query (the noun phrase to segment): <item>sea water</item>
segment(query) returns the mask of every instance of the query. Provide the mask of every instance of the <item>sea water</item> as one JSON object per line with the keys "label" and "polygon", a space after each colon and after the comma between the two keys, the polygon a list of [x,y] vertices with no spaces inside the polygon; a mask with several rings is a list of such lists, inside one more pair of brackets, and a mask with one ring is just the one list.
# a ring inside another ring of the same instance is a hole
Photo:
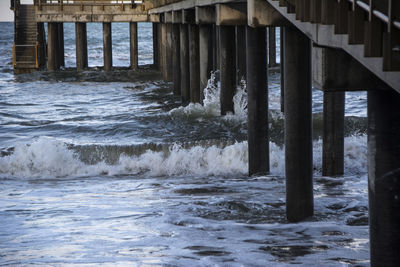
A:
{"label": "sea water", "polygon": [[[218,73],[213,73],[205,92],[204,105],[192,104],[182,108],[180,98],[172,95],[172,84],[161,80],[161,75],[149,67],[152,62],[152,24],[139,23],[139,64],[143,65],[142,70],[132,71],[126,68],[117,68],[111,72],[104,72],[101,68],[103,62],[101,24],[88,24],[88,49],[90,70],[75,72],[74,24],[65,23],[65,69],[53,73],[44,71],[21,75],[13,75],[11,48],[13,40],[13,23],[0,23],[0,265],[65,266],[282,266],[296,264],[307,266],[369,266],[369,247],[367,198],[366,93],[346,93],[345,148],[345,174],[341,177],[321,177],[322,141],[322,92],[313,89],[314,145],[314,183],[315,215],[306,221],[294,225],[285,219],[285,172],[283,130],[283,116],[280,110],[280,75],[275,72],[269,72],[270,142],[271,175],[248,177],[246,84],[243,80],[238,86],[235,98],[235,114],[219,116],[219,92]],[[129,24],[113,23],[113,66],[129,67]]]}

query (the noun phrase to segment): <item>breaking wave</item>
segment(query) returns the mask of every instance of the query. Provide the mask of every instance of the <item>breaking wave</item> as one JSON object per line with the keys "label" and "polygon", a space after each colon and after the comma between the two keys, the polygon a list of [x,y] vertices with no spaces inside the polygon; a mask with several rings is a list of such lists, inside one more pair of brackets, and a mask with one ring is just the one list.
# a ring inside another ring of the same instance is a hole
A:
{"label": "breaking wave", "polygon": [[[84,147],[68,145],[54,138],[42,137],[30,144],[17,144],[12,153],[6,156],[0,157],[0,176],[4,178],[14,177],[27,178],[44,178],[109,175],[179,176],[184,175],[246,175],[248,170],[248,150],[246,141],[229,144],[196,144],[192,145],[172,144],[162,149],[137,149],[133,146],[127,149],[125,148],[90,145]],[[365,173],[367,169],[366,146],[366,136],[352,136],[345,139],[345,173],[350,174]],[[271,175],[284,176],[284,148],[270,142],[270,155]],[[314,141],[314,166],[316,174],[320,173],[322,162],[322,141]],[[88,162],[85,158],[90,158],[100,148],[102,154],[97,162]],[[85,155],[89,151],[90,155]]]}

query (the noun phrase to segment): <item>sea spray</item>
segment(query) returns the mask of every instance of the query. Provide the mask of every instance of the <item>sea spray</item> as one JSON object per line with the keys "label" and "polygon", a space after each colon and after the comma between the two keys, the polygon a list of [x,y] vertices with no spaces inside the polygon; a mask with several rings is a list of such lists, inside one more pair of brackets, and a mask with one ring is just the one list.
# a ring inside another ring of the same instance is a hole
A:
{"label": "sea spray", "polygon": [[[169,112],[170,116],[175,117],[185,117],[189,118],[208,117],[213,117],[220,116],[220,83],[221,82],[217,81],[218,71],[211,73],[211,77],[208,81],[207,86],[203,91],[204,95],[203,105],[196,103],[190,103],[189,105],[180,107],[173,109]],[[233,99],[234,103],[234,115],[230,114],[221,118],[229,120],[235,119],[238,120],[242,120],[247,118],[247,99],[246,84],[244,80],[242,80],[236,89],[236,92]]]}

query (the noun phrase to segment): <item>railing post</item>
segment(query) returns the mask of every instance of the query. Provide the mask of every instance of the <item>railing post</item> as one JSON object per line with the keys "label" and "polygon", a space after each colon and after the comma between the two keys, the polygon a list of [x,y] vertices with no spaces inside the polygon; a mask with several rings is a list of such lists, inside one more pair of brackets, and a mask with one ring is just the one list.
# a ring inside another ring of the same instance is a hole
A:
{"label": "railing post", "polygon": [[400,31],[392,25],[395,18],[400,15],[400,14],[395,14],[398,9],[399,11],[399,5],[398,1],[394,0],[388,0],[388,18],[387,31],[383,35],[383,71],[400,71],[400,61],[395,57],[394,53],[400,54],[400,51],[395,52],[393,51],[394,47],[400,43]]}
{"label": "railing post", "polygon": [[349,26],[348,30],[349,34],[349,44],[363,44],[364,38],[364,13],[361,9],[357,4],[355,0],[352,5],[352,9],[350,13],[349,14]]}
{"label": "railing post", "polygon": [[375,0],[369,0],[370,11],[369,12],[369,20],[365,24],[365,30],[364,47],[365,45],[364,56],[367,57],[382,57],[382,45],[383,41],[382,36],[383,36],[382,29],[382,24],[380,20],[373,14],[374,4]]}

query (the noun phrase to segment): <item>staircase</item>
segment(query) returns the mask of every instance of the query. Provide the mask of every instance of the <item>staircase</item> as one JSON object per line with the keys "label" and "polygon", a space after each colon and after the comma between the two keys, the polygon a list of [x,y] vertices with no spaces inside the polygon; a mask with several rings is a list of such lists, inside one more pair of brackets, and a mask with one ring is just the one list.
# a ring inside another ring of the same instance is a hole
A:
{"label": "staircase", "polygon": [[291,23],[305,34],[316,44],[323,46],[341,48],[388,85],[400,93],[400,7],[395,0],[383,0],[375,1],[376,5],[372,8],[368,6],[369,1],[351,0],[265,0],[272,6]]}
{"label": "staircase", "polygon": [[35,10],[33,5],[19,5],[15,10],[15,28],[13,50],[13,65],[14,69],[18,72],[25,72],[39,68],[39,53],[38,30],[38,26],[36,22],[35,15]]}

